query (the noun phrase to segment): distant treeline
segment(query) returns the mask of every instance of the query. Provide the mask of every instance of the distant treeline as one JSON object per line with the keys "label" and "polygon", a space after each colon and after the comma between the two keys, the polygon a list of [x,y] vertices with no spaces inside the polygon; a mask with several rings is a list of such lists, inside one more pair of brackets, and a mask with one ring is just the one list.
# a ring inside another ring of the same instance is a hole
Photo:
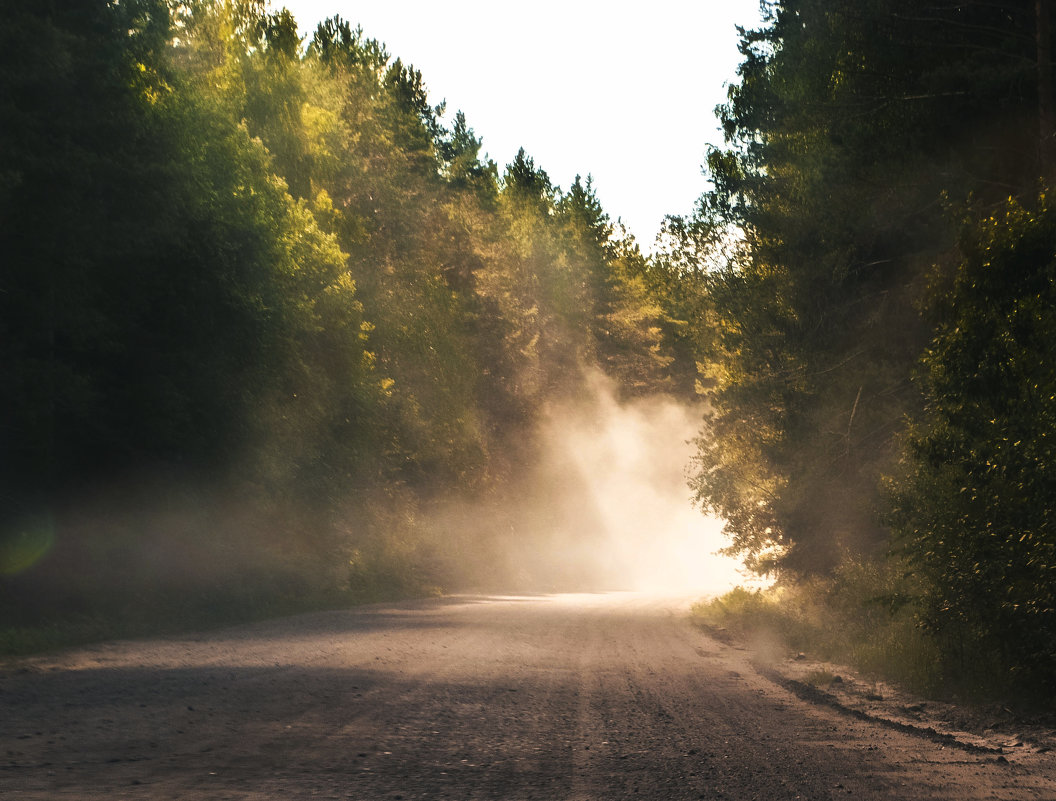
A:
{"label": "distant treeline", "polygon": [[693,321],[709,406],[694,484],[699,500],[726,519],[734,550],[786,576],[861,575],[843,565],[862,559],[884,562],[898,577],[896,589],[870,602],[896,612],[910,609],[941,655],[935,669],[954,682],[1033,690],[1050,700],[1056,684],[1056,211],[1049,196],[1056,156],[1050,3],[1046,0],[935,2],[916,0],[788,0],[763,3],[764,25],[741,33],[741,76],[718,111],[726,141],[706,157],[714,189],[702,197],[694,215],[667,224],[668,252],[657,261],[697,288],[681,317]]}
{"label": "distant treeline", "polygon": [[[629,394],[693,384],[665,353],[663,328],[672,329],[646,284],[647,260],[600,206],[589,177],[562,191],[523,151],[503,169],[481,155],[481,142],[460,113],[448,124],[442,108],[430,104],[421,74],[336,16],[303,39],[292,16],[251,0],[44,0],[6,5],[0,40],[0,514],[0,616],[15,624],[81,614],[192,614],[233,607],[258,609],[315,595],[371,597],[421,591],[456,580],[466,543],[422,543],[421,510],[438,497],[495,493],[532,461],[531,432],[544,405],[582,391],[584,369],[602,369]],[[488,564],[488,543],[477,542],[473,558],[501,578],[502,564]]]}

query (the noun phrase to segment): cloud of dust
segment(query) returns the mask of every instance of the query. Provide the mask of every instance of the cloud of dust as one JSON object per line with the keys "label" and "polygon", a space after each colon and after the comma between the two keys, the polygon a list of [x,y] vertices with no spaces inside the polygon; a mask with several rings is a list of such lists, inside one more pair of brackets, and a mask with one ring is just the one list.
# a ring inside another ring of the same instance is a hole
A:
{"label": "cloud of dust", "polygon": [[737,560],[715,553],[727,543],[721,533],[722,521],[702,514],[692,503],[686,472],[695,448],[690,440],[699,432],[700,412],[665,396],[619,401],[612,382],[599,373],[588,376],[588,393],[578,401],[559,404],[549,409],[538,433],[541,458],[520,504],[519,521],[538,529],[527,539],[532,545],[513,548],[514,558],[535,575],[550,573],[562,589],[623,590],[675,593],[718,594],[751,580]]}
{"label": "cloud of dust", "polygon": [[683,596],[720,594],[734,586],[757,583],[736,560],[715,553],[726,544],[720,520],[706,516],[692,505],[687,475],[701,411],[664,396],[621,400],[611,380],[592,372],[574,396],[552,404],[512,459],[509,479],[480,492],[452,493],[428,505],[415,499],[412,491],[389,488],[369,497],[359,495],[343,529],[330,533],[325,517],[262,502],[252,485],[242,489],[163,474],[93,491],[70,502],[59,520],[40,519],[0,550],[0,578],[23,581],[25,598],[42,607],[63,603],[120,609],[129,597],[150,597],[155,615],[184,613],[194,604],[215,611],[224,605],[250,609],[266,598],[295,597],[348,587],[366,597],[387,597],[434,588],[445,591],[550,592],[644,591]]}

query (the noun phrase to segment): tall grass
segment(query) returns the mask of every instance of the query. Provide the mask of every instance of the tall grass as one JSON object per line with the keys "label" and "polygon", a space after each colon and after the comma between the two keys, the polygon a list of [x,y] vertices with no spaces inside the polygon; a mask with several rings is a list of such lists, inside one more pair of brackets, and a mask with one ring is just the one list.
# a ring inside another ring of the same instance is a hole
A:
{"label": "tall grass", "polygon": [[937,643],[917,624],[911,580],[896,562],[876,563],[847,561],[831,577],[779,583],[768,589],[747,590],[739,587],[720,597],[696,603],[692,608],[693,619],[705,626],[723,628],[748,639],[764,638],[781,642],[791,651],[802,651],[822,659],[848,664],[873,678],[895,682],[911,690],[937,696],[951,690],[951,677],[944,673]]}

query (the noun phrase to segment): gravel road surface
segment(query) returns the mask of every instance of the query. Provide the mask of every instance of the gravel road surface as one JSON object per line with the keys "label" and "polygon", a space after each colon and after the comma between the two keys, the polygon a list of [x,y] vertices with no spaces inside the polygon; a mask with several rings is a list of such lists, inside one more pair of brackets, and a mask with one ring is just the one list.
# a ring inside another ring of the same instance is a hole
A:
{"label": "gravel road surface", "polygon": [[879,725],[801,698],[754,669],[746,651],[710,638],[686,622],[688,602],[630,594],[461,597],[299,616],[191,637],[109,643],[0,666],[0,797],[7,799],[341,799],[356,801],[430,799],[576,801],[719,799],[1056,799],[1056,761],[1051,753],[1006,756],[957,746]]}

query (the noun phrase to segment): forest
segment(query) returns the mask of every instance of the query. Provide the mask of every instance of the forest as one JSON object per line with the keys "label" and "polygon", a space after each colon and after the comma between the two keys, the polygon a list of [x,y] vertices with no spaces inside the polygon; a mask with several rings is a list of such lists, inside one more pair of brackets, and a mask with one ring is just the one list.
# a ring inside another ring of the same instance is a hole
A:
{"label": "forest", "polygon": [[765,4],[762,29],[741,32],[741,77],[718,112],[726,140],[706,155],[713,186],[690,218],[670,221],[668,271],[693,278],[702,299],[694,324],[710,405],[701,436],[693,488],[699,500],[726,520],[732,548],[755,564],[821,588],[837,618],[848,601],[869,607],[861,642],[874,650],[892,618],[902,618],[879,661],[890,660],[916,638],[932,678],[973,690],[1033,693],[1049,705],[1056,676],[1056,532],[1053,527],[1055,389],[1053,319],[1056,220],[1048,194],[1056,153],[1049,2],[877,0],[790,0]]}
{"label": "forest", "polygon": [[336,15],[303,36],[288,10],[270,11],[263,2],[55,1],[12,8],[3,35],[0,209],[5,266],[0,285],[2,427],[0,588],[5,625],[31,628],[70,618],[141,625],[273,613],[307,606],[439,592],[486,573],[492,585],[543,580],[509,554],[530,552],[539,522],[522,507],[539,479],[536,432],[546,408],[586,395],[601,373],[624,398],[653,392],[675,383],[661,328],[669,325],[646,282],[647,260],[602,208],[589,177],[561,190],[523,150],[504,168],[481,156],[481,141],[463,116],[430,104],[422,74]]}
{"label": "forest", "polygon": [[463,114],[432,104],[424,75],[338,15],[305,34],[290,13],[254,0],[46,0],[7,8],[0,36],[0,453],[0,627],[9,651],[56,623],[124,620],[122,632],[461,589],[529,585],[565,590],[591,583],[571,565],[558,577],[537,575],[508,556],[541,547],[538,520],[524,512],[542,462],[536,432],[548,409],[589,395],[601,374],[620,398],[664,395],[704,409],[687,495],[724,521],[730,551],[786,588],[811,588],[833,619],[879,627],[898,619],[923,644],[936,681],[1050,698],[1056,686],[1056,321],[1056,212],[1046,194],[1056,166],[1056,116],[1049,0],[762,0],[763,26],[739,31],[743,64],[718,115],[725,142],[705,148],[710,188],[691,215],[668,218],[649,256],[601,205],[589,176],[561,189],[524,150],[503,167],[482,155],[482,141]]}

